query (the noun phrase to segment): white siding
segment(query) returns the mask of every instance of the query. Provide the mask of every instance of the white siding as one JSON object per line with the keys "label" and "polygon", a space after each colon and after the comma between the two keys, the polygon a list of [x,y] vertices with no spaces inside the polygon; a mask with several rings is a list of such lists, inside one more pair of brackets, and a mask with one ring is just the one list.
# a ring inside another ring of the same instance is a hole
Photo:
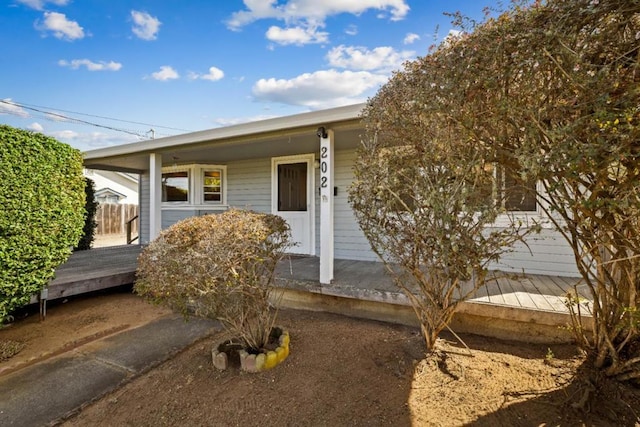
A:
{"label": "white siding", "polygon": [[260,159],[232,162],[227,165],[227,201],[229,206],[242,209],[248,209],[259,212],[266,213],[271,213],[271,158]]}
{"label": "white siding", "polygon": [[198,211],[194,209],[162,209],[162,216],[161,228],[165,229],[178,222],[184,219],[194,216],[198,216]]}
{"label": "white siding", "polygon": [[[347,151],[335,151],[334,175],[335,185],[337,188],[337,195],[334,200],[334,226],[335,240],[334,255],[336,259],[362,260],[367,261],[378,260],[377,256],[371,249],[368,241],[362,232],[358,224],[348,201],[348,190],[354,178],[353,173],[353,165],[356,154],[355,150]],[[315,216],[319,221],[319,206]],[[319,237],[318,235],[315,242],[319,242]],[[315,229],[319,230],[319,225],[317,224]]]}
{"label": "white siding", "polygon": [[140,174],[140,209],[139,216],[140,238],[140,244],[148,244],[150,235],[149,228],[150,221],[149,217],[150,209],[150,176],[148,171],[143,174]]}
{"label": "white siding", "polygon": [[[493,264],[491,268],[507,271],[576,277],[578,274],[570,247],[559,233],[551,229],[545,229],[539,234],[530,235],[527,240],[529,248],[522,244],[517,245],[512,252],[505,254],[500,262]],[[335,238],[335,259],[377,260],[377,256],[371,251],[369,243],[360,229],[348,201],[348,189],[353,179],[353,165],[356,154],[355,150],[335,152],[335,183],[338,192],[335,198],[334,226]],[[230,207],[243,208],[266,213],[271,213],[271,158],[229,162],[227,169],[227,202]],[[140,175],[141,203],[140,226],[142,243],[148,243],[149,229],[149,174]],[[197,210],[194,206],[194,210],[163,210],[162,227],[164,228],[187,216],[200,215],[214,212],[206,210]],[[310,190],[315,191],[316,209],[316,254],[319,254],[320,230],[320,217],[318,192],[319,170],[316,168],[316,187]]]}
{"label": "white siding", "polygon": [[499,270],[516,272],[520,273],[524,272],[532,274],[552,275],[574,277],[579,277],[572,250],[569,245],[559,232],[553,229],[543,229],[540,234],[531,234],[526,240],[529,248],[521,242],[515,245],[512,252],[504,254],[500,262],[492,264],[489,268]]}
{"label": "white siding", "polygon": [[[522,243],[515,246],[512,252],[504,254],[501,261],[493,264],[491,268],[507,271],[575,277],[579,276],[571,249],[561,234],[552,229],[545,229],[539,234],[533,234],[527,238],[528,248]],[[377,256],[371,251],[369,243],[360,229],[356,221],[348,201],[348,188],[353,179],[353,165],[356,154],[355,150],[336,152],[335,177],[338,194],[335,200],[335,258],[340,259],[367,260],[377,260]]]}

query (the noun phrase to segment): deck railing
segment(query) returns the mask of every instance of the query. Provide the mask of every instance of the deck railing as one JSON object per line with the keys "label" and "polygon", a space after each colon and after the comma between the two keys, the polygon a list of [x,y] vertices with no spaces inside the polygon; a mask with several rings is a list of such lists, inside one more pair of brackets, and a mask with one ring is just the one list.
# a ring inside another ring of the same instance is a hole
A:
{"label": "deck railing", "polygon": [[138,219],[139,215],[136,215],[130,219],[126,222],[126,240],[127,244],[131,244],[132,243],[139,238],[139,233],[134,237],[132,237],[132,225],[134,221]]}

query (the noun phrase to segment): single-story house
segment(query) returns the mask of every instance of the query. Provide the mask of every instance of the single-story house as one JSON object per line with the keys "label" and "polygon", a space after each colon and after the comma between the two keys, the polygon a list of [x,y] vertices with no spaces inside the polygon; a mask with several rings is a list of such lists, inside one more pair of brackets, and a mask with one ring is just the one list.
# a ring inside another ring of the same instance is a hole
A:
{"label": "single-story house", "polygon": [[[348,202],[348,189],[353,179],[353,165],[360,138],[364,130],[360,117],[364,104],[353,105],[270,119],[89,151],[85,153],[84,164],[87,168],[139,174],[140,212],[140,243],[147,243],[156,237],[161,230],[184,218],[212,213],[234,207],[281,215],[290,223],[293,238],[298,244],[293,250],[298,254],[320,257],[320,283],[329,284],[333,278],[334,259],[377,260],[358,225]],[[529,236],[528,247],[519,245],[493,268],[521,273],[567,276],[578,276],[572,251],[561,235],[549,225],[541,233]],[[537,218],[542,215],[535,201],[527,200],[515,213],[525,219]]]}

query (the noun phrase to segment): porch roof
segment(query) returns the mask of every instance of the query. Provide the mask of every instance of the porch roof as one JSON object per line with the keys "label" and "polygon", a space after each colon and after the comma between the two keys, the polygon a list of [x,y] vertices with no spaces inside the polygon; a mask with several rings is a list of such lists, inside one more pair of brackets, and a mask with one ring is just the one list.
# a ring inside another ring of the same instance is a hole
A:
{"label": "porch roof", "polygon": [[162,153],[162,164],[184,164],[202,162],[215,162],[222,163],[234,160],[287,155],[314,152],[318,151],[319,144],[316,132],[319,126],[334,130],[337,148],[353,148],[359,140],[359,136],[363,129],[359,116],[365,104],[352,105],[223,127],[88,151],[84,153],[84,166],[88,168],[139,173],[149,168],[149,153]]}

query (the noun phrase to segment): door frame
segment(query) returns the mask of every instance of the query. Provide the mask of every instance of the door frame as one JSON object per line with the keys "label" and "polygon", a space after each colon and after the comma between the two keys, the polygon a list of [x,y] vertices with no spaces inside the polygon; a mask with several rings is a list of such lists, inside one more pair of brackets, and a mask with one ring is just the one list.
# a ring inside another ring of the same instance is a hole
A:
{"label": "door frame", "polygon": [[315,255],[316,251],[316,234],[315,230],[316,226],[315,221],[316,215],[315,211],[316,207],[315,194],[315,169],[314,167],[315,157],[314,153],[276,157],[272,157],[271,162],[271,197],[272,205],[271,210],[273,214],[278,214],[278,165],[282,164],[301,163],[307,163],[307,211],[309,227],[308,234],[310,245],[309,252],[304,252],[296,251],[296,247],[292,248],[292,253],[311,255]]}

